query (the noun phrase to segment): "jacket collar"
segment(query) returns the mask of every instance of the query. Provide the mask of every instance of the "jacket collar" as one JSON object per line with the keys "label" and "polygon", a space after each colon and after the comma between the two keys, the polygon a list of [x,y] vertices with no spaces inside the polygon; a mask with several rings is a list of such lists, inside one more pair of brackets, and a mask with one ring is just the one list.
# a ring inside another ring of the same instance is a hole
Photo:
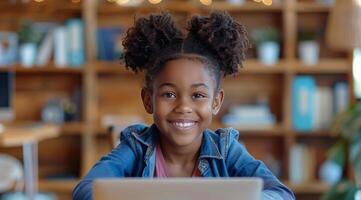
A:
{"label": "jacket collar", "polygon": [[[139,125],[131,128],[131,133],[136,139],[138,141],[149,148],[150,152],[152,152],[155,146],[155,144],[157,140],[158,135],[158,131],[159,131],[155,124],[154,124],[149,127],[147,127],[144,125]],[[219,150],[218,146],[212,137],[213,132],[207,129],[203,131],[203,135],[199,158],[208,158],[223,159],[223,158]]]}
{"label": "jacket collar", "polygon": [[213,132],[207,129],[204,131],[203,132],[203,136],[201,148],[200,154],[199,158],[208,158],[223,159],[223,158],[219,150],[218,146],[212,137]]}

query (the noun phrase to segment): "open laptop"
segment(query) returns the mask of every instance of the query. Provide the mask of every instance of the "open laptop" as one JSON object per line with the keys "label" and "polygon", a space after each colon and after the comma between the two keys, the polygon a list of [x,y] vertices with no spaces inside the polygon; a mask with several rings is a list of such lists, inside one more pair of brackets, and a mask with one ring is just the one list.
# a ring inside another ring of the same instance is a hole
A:
{"label": "open laptop", "polygon": [[8,121],[13,119],[14,115],[13,106],[12,107],[14,84],[14,76],[13,72],[3,71],[0,70],[0,122],[3,121]]}
{"label": "open laptop", "polygon": [[130,179],[98,179],[93,182],[93,196],[94,200],[236,200],[260,200],[263,183],[262,179],[258,178],[206,178],[181,178],[159,179],[147,179],[134,178]]}

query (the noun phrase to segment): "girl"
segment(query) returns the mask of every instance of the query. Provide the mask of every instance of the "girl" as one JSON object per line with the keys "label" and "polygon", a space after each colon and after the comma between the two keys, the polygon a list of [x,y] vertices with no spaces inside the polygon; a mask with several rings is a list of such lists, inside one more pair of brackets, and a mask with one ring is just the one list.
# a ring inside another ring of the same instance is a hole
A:
{"label": "girl", "polygon": [[166,13],[151,15],[147,18],[139,18],[133,27],[129,29],[123,43],[125,50],[126,67],[136,72],[145,71],[145,87],[140,91],[146,112],[153,115],[154,124],[149,127],[141,125],[131,126],[122,131],[119,145],[99,161],[76,187],[73,193],[73,199],[92,199],[92,181],[99,177],[261,177],[264,181],[263,199],[294,199],[293,193],[281,183],[277,179],[262,162],[254,159],[238,141],[238,132],[233,128],[219,129],[214,132],[206,128],[211,124],[212,116],[218,113],[223,101],[224,92],[221,88],[221,76],[235,75],[245,58],[245,53],[249,45],[245,29],[224,12],[214,12],[208,17],[195,16],[190,20],[186,36],[177,28],[170,14]]}

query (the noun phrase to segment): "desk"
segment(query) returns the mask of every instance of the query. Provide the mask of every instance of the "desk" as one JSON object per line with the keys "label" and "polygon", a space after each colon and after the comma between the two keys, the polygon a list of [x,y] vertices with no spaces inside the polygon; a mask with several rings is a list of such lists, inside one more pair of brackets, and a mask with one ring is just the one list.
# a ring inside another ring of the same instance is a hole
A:
{"label": "desk", "polygon": [[33,200],[38,192],[38,143],[43,140],[57,137],[59,134],[59,127],[55,126],[56,125],[27,123],[28,124],[14,124],[0,125],[0,145],[6,147],[22,146],[23,152],[24,171],[25,177],[25,190],[26,194],[30,200]]}

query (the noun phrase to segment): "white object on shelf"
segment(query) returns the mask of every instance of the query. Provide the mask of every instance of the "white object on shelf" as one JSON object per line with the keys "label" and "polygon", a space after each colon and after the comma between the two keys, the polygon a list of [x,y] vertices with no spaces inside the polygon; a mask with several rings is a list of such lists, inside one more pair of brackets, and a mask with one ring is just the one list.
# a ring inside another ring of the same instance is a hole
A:
{"label": "white object on shelf", "polygon": [[301,42],[300,42],[298,47],[299,57],[302,62],[307,65],[314,65],[318,63],[319,59],[319,43],[316,41],[303,41]]}
{"label": "white object on shelf", "polygon": [[273,65],[277,63],[279,59],[280,49],[279,43],[270,41],[268,42],[264,42],[259,45],[257,50],[258,56],[258,57],[263,64],[268,65]]}
{"label": "white object on shelf", "polygon": [[235,5],[241,5],[245,3],[245,0],[227,0],[228,3]]}
{"label": "white object on shelf", "polygon": [[21,65],[26,68],[31,68],[35,63],[36,59],[36,55],[37,47],[35,43],[25,43],[20,46],[20,57]]}
{"label": "white object on shelf", "polygon": [[54,58],[55,66],[61,68],[66,66],[67,64],[67,56],[66,33],[66,29],[64,26],[60,26],[54,29]]}
{"label": "white object on shelf", "polygon": [[341,167],[337,164],[335,162],[331,161],[327,160],[329,161],[325,161],[321,166],[319,173],[319,175],[322,181],[326,182],[328,185],[332,185],[338,182],[342,177],[342,167]]}

